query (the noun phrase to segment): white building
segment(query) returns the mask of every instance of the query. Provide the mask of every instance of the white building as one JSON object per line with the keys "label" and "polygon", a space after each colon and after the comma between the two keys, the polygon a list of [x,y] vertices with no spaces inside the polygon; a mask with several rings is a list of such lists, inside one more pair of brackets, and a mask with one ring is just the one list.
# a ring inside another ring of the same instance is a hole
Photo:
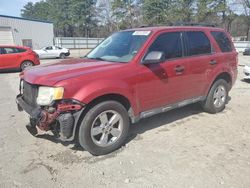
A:
{"label": "white building", "polygon": [[53,29],[53,23],[51,22],[36,20],[28,19],[24,18],[1,15],[0,16],[0,45],[13,45],[26,46],[30,47],[34,49],[38,49],[48,45],[52,45],[53,43],[54,34]]}

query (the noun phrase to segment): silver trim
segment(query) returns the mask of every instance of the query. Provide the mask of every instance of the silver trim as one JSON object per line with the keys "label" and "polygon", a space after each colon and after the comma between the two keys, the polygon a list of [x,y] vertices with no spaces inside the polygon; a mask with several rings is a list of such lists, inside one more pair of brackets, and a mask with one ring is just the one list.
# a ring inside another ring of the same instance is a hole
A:
{"label": "silver trim", "polygon": [[181,101],[180,102],[165,106],[158,108],[153,109],[148,111],[142,112],[140,114],[140,118],[145,118],[150,117],[157,114],[166,112],[171,110],[174,109],[178,108],[191,104],[201,101],[205,100],[207,98],[204,96],[200,96],[198,97],[197,97]]}
{"label": "silver trim", "polygon": [[108,110],[99,114],[95,119],[92,124],[90,132],[92,141],[97,145],[101,147],[106,147],[112,145],[118,141],[122,134],[123,130],[123,121],[122,116],[116,111],[112,110]]}

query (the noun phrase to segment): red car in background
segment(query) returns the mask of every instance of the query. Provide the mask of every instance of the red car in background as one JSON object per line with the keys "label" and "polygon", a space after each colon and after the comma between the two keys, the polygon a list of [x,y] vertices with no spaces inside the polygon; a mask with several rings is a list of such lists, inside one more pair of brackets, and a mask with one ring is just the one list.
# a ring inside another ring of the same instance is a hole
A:
{"label": "red car in background", "polygon": [[28,67],[41,64],[40,63],[40,62],[37,54],[29,48],[28,47],[14,46],[0,46],[0,71],[3,70],[23,70]]}

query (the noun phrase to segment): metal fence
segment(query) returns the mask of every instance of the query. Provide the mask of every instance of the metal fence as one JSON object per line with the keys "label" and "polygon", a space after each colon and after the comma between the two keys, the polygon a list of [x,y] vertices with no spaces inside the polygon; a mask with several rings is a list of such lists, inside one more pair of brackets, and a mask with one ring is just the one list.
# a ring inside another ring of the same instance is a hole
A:
{"label": "metal fence", "polygon": [[[92,49],[98,45],[98,44],[104,40],[104,38],[92,38],[74,37],[57,37],[53,40],[55,40],[55,45],[71,49]],[[234,41],[234,44],[238,52],[243,52],[246,48],[250,48],[250,41]]]}
{"label": "metal fence", "polygon": [[102,42],[104,38],[92,38],[74,37],[57,37],[54,39],[55,45],[71,49],[91,49],[95,47],[101,42]]}

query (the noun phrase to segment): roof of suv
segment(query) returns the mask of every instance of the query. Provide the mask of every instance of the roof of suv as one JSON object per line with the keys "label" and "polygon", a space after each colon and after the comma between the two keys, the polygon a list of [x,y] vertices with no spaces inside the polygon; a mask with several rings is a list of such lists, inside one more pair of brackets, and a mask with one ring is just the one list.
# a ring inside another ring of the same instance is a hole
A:
{"label": "roof of suv", "polygon": [[186,29],[191,30],[217,30],[224,31],[224,29],[222,28],[215,27],[199,26],[155,26],[149,27],[145,26],[147,27],[134,28],[125,30],[126,31],[132,31],[136,30],[143,31],[151,31],[155,32],[165,30],[179,30],[177,29],[184,30]]}

